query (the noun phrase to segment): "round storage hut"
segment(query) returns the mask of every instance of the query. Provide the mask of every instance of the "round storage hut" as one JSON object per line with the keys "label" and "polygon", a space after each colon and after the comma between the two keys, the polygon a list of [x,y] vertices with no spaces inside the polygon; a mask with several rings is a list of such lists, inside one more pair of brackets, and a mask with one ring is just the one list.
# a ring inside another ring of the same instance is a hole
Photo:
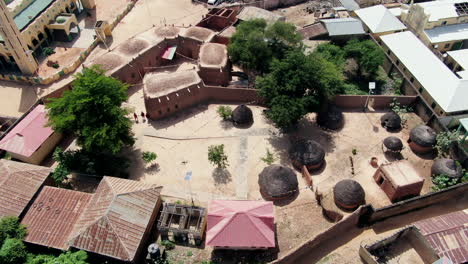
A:
{"label": "round storage hut", "polygon": [[298,140],[292,147],[290,151],[290,155],[293,165],[296,169],[301,170],[303,166],[306,166],[308,170],[315,170],[321,167],[324,162],[325,155],[325,151],[323,149],[320,144],[313,140]]}
{"label": "round storage hut", "polygon": [[351,179],[346,179],[339,182],[334,186],[333,191],[334,199],[335,203],[339,208],[347,210],[355,210],[359,206],[365,204],[365,194],[364,190],[360,184],[356,181]]}
{"label": "round storage hut", "polygon": [[232,118],[233,122],[237,125],[249,125],[253,123],[253,114],[251,109],[245,105],[239,105],[233,110],[232,114]]}
{"label": "round storage hut", "polygon": [[414,128],[410,131],[410,134],[408,142],[410,147],[414,152],[419,153],[426,153],[432,150],[434,146],[436,143],[436,132],[431,128],[427,126],[423,125],[419,125]]}
{"label": "round storage hut", "polygon": [[329,105],[329,106],[322,110],[317,113],[317,124],[322,127],[333,130],[337,130],[341,128],[343,126],[344,122],[344,117],[342,111],[334,105]]}
{"label": "round storage hut", "polygon": [[386,150],[393,152],[401,152],[403,149],[403,144],[401,140],[397,137],[393,136],[391,136],[384,139],[383,144]]}
{"label": "round storage hut", "polygon": [[397,130],[401,128],[401,119],[399,115],[397,113],[393,112],[391,112],[384,114],[381,118],[381,123],[382,127],[388,130]]}
{"label": "round storage hut", "polygon": [[208,43],[213,39],[216,34],[215,32],[209,29],[201,27],[196,26],[192,26],[184,30],[181,30],[179,34],[177,48],[177,52],[185,56],[194,59],[199,59],[200,48],[203,43]]}
{"label": "round storage hut", "polygon": [[298,183],[296,173],[292,169],[279,165],[270,165],[262,170],[261,174],[260,172],[258,183],[259,183],[260,191],[265,198],[270,199],[279,199],[289,197],[294,195],[298,190]]}
{"label": "round storage hut", "polygon": [[451,159],[443,158],[435,160],[431,168],[431,173],[433,176],[442,174],[447,176],[451,178],[455,178],[457,179],[462,177],[463,173],[461,165],[459,164],[455,161]]}

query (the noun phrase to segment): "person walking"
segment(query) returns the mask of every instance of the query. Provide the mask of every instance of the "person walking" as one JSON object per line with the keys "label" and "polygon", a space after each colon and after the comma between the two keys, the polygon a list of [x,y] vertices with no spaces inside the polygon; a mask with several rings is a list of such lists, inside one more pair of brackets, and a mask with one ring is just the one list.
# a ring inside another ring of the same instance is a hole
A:
{"label": "person walking", "polygon": [[134,118],[136,123],[138,123],[138,117],[136,113],[134,113]]}

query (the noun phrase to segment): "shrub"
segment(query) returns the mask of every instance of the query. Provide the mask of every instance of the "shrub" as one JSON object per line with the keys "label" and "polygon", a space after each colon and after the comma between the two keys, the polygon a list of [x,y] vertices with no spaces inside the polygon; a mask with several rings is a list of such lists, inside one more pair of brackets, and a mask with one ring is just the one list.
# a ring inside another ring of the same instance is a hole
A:
{"label": "shrub", "polygon": [[165,247],[166,250],[171,250],[175,248],[175,243],[171,242],[173,241],[166,240],[162,240],[160,243],[160,245]]}
{"label": "shrub", "polygon": [[439,191],[455,185],[459,183],[461,181],[460,180],[452,178],[451,178],[446,175],[440,174],[442,175],[437,175],[432,178],[432,183],[435,185],[431,187],[433,191]]}
{"label": "shrub", "polygon": [[19,239],[23,239],[26,235],[27,231],[25,227],[21,224],[20,223],[18,218],[16,217],[8,216],[10,217],[4,217],[0,219],[0,245],[2,245],[6,239],[11,238]]}
{"label": "shrub", "polygon": [[391,104],[390,102],[390,107],[392,110],[394,112],[400,116],[401,120],[401,125],[403,126],[406,124],[407,120],[407,115],[408,113],[413,111],[414,110],[410,107],[402,106],[401,105],[399,102],[398,103],[395,98],[394,98]]}
{"label": "shrub", "polygon": [[352,150],[352,154],[355,155],[357,155],[357,149],[353,148]]}
{"label": "shrub", "polygon": [[217,112],[222,119],[225,120],[230,120],[232,116],[232,111],[231,107],[227,106],[220,106],[217,108]]}
{"label": "shrub", "polygon": [[55,64],[52,64],[52,67],[56,69],[57,69],[61,66],[57,63],[53,63]]}
{"label": "shrub", "polygon": [[56,53],[53,48],[47,47],[45,47],[42,52],[44,56],[49,56]]}
{"label": "shrub", "polygon": [[274,163],[276,159],[275,158],[273,153],[271,153],[269,149],[266,149],[267,153],[266,151],[266,156],[261,158],[261,160],[267,164],[268,165],[270,165]]}
{"label": "shrub", "polygon": [[226,168],[228,165],[227,156],[224,152],[224,144],[220,144],[222,145],[213,145],[209,146],[208,151],[208,160],[219,168]]}
{"label": "shrub", "polygon": [[27,257],[27,252],[25,246],[21,240],[17,238],[7,238],[4,242],[0,250],[0,262],[4,264],[15,264],[24,263]]}
{"label": "shrub", "polygon": [[443,157],[448,156],[448,153],[453,142],[455,142],[459,139],[460,135],[460,133],[459,132],[454,130],[455,131],[446,131],[438,133],[436,137],[436,143],[435,147],[437,151],[437,153],[439,157]]}
{"label": "shrub", "polygon": [[147,152],[147,151],[142,153],[142,158],[145,163],[150,163],[155,160],[156,160],[157,156],[157,154],[153,152]]}
{"label": "shrub", "polygon": [[193,255],[192,251],[188,251],[187,254],[188,257],[194,256]]}

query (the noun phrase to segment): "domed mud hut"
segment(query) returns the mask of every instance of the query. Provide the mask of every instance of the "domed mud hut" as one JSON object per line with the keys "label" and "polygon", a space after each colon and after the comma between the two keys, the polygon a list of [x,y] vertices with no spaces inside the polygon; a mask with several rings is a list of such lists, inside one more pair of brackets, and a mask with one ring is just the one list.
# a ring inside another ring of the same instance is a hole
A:
{"label": "domed mud hut", "polygon": [[333,190],[334,200],[336,205],[340,208],[348,210],[355,210],[359,206],[365,204],[365,194],[364,190],[360,184],[355,181],[350,179],[346,179],[339,182],[334,186]]}
{"label": "domed mud hut", "polygon": [[251,109],[245,105],[239,105],[233,110],[232,114],[232,118],[233,122],[237,125],[248,125],[253,123],[253,114]]}
{"label": "domed mud hut", "polygon": [[259,178],[258,182],[260,187],[260,191],[265,198],[270,199],[277,199],[286,198],[294,195],[298,190],[298,183],[296,173],[292,169],[278,165],[271,165],[261,170],[263,171],[259,174]]}
{"label": "domed mud hut", "polygon": [[306,166],[308,170],[315,170],[321,167],[324,162],[325,155],[325,151],[323,149],[320,144],[313,140],[298,140],[292,147],[290,151],[290,155],[293,165],[296,169],[301,170],[303,166]]}
{"label": "domed mud hut", "polygon": [[393,136],[391,136],[384,139],[383,144],[386,150],[386,151],[397,152],[401,152],[403,149],[403,144],[401,140],[397,137]]}
{"label": "domed mud hut", "polygon": [[410,131],[410,134],[408,142],[409,145],[412,150],[417,153],[426,153],[432,150],[434,146],[436,143],[436,132],[431,128],[427,126],[423,125],[419,125],[414,128]]}
{"label": "domed mud hut", "polygon": [[329,106],[322,110],[317,113],[317,117],[316,120],[318,125],[325,128],[333,130],[337,130],[341,128],[343,126],[344,122],[344,117],[342,112],[340,109],[333,105],[329,105]]}
{"label": "domed mud hut", "polygon": [[442,158],[440,159],[435,160],[431,168],[431,173],[433,176],[442,174],[447,176],[451,178],[461,178],[463,175],[462,166],[452,159]]}
{"label": "domed mud hut", "polygon": [[381,123],[382,127],[388,130],[397,130],[401,128],[401,119],[399,115],[397,113],[393,112],[391,112],[384,114],[381,118]]}

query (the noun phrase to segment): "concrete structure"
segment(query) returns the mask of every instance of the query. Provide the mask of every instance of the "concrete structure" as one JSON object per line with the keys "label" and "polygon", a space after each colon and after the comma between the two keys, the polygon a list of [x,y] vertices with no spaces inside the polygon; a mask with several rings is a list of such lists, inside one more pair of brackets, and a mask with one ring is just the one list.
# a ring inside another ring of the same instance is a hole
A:
{"label": "concrete structure", "polygon": [[468,80],[459,78],[411,32],[407,31],[389,35],[381,36],[382,46],[394,66],[390,67],[391,72],[395,66],[404,75],[405,79],[402,89],[410,89],[419,94],[434,111],[438,116],[462,114],[468,112],[468,101],[464,99],[468,97]]}
{"label": "concrete structure", "polygon": [[446,53],[448,57],[444,60],[447,65],[459,78],[464,79],[468,79],[468,49],[461,49],[463,50],[450,51]]}
{"label": "concrete structure", "polygon": [[445,51],[459,49],[464,46],[463,41],[468,39],[468,8],[465,0],[447,0],[445,1],[433,1],[415,4],[408,6],[403,4],[402,8],[401,19],[427,46],[430,46],[440,51]]}
{"label": "concrete structure", "polygon": [[46,111],[44,105],[39,104],[33,108],[30,112],[26,113],[22,119],[0,140],[0,148],[10,153],[11,157],[29,163],[38,165],[51,153],[62,137],[61,133],[55,133],[52,128],[47,127],[48,120]]}
{"label": "concrete structure", "polygon": [[411,226],[402,230],[391,236],[369,245],[360,245],[359,254],[364,262],[368,264],[389,263],[387,264],[400,263],[435,263],[439,258],[438,254],[431,246],[418,229],[413,226]]}
{"label": "concrete structure", "polygon": [[0,159],[0,218],[7,216],[14,216],[19,217],[23,216],[33,199],[42,187],[49,182],[48,177],[52,171],[50,168],[33,165],[2,159]]}
{"label": "concrete structure", "polygon": [[383,164],[378,168],[373,177],[375,181],[386,194],[393,203],[407,198],[419,195],[424,183],[424,178],[422,178],[408,160],[401,160],[387,164]]}
{"label": "concrete structure", "polygon": [[182,243],[194,246],[199,246],[202,242],[206,225],[206,209],[199,207],[187,205],[182,205],[165,203],[158,221],[158,230],[163,240],[168,240],[180,243]]}
{"label": "concrete structure", "polygon": [[393,33],[405,30],[406,26],[388,10],[384,5],[380,5],[370,7],[361,9],[355,11],[356,15],[360,18],[365,25],[365,30],[370,33],[377,37],[384,35]]}
{"label": "concrete structure", "polygon": [[237,20],[237,11],[233,9],[217,8],[212,8],[203,20],[199,22],[196,26],[200,27],[204,27],[213,30],[218,31],[222,31],[226,28],[233,25]]}
{"label": "concrete structure", "polygon": [[[42,47],[48,46],[50,42],[56,38],[60,40],[70,40],[72,37],[71,30],[78,34],[80,30],[75,16],[83,10],[83,7],[92,8],[95,6],[94,0],[66,0],[62,1],[52,0],[23,0],[23,4],[17,6],[12,10],[8,10],[4,3],[0,3],[0,25],[2,25],[0,32],[0,70],[12,71],[19,70],[26,75],[30,75],[34,74],[38,66],[31,52],[40,52]],[[58,22],[65,20],[62,24]]]}
{"label": "concrete structure", "polygon": [[328,33],[328,36],[333,39],[347,39],[355,37],[360,37],[366,34],[365,33],[362,23],[358,19],[352,18],[338,18],[336,19],[327,19],[321,21],[324,25]]}
{"label": "concrete structure", "polygon": [[146,244],[145,243],[150,234],[161,204],[160,195],[161,187],[130,180],[104,176],[95,193],[91,194],[51,187],[47,187],[42,190],[20,223],[27,225],[28,231],[25,241],[29,243],[64,250],[72,248],[79,249],[125,262],[138,263]]}
{"label": "concrete structure", "polygon": [[264,249],[276,247],[275,238],[274,215],[274,206],[272,202],[256,201],[238,201],[214,200],[209,204],[208,211],[206,243],[208,246],[212,246],[216,248],[237,249]]}

